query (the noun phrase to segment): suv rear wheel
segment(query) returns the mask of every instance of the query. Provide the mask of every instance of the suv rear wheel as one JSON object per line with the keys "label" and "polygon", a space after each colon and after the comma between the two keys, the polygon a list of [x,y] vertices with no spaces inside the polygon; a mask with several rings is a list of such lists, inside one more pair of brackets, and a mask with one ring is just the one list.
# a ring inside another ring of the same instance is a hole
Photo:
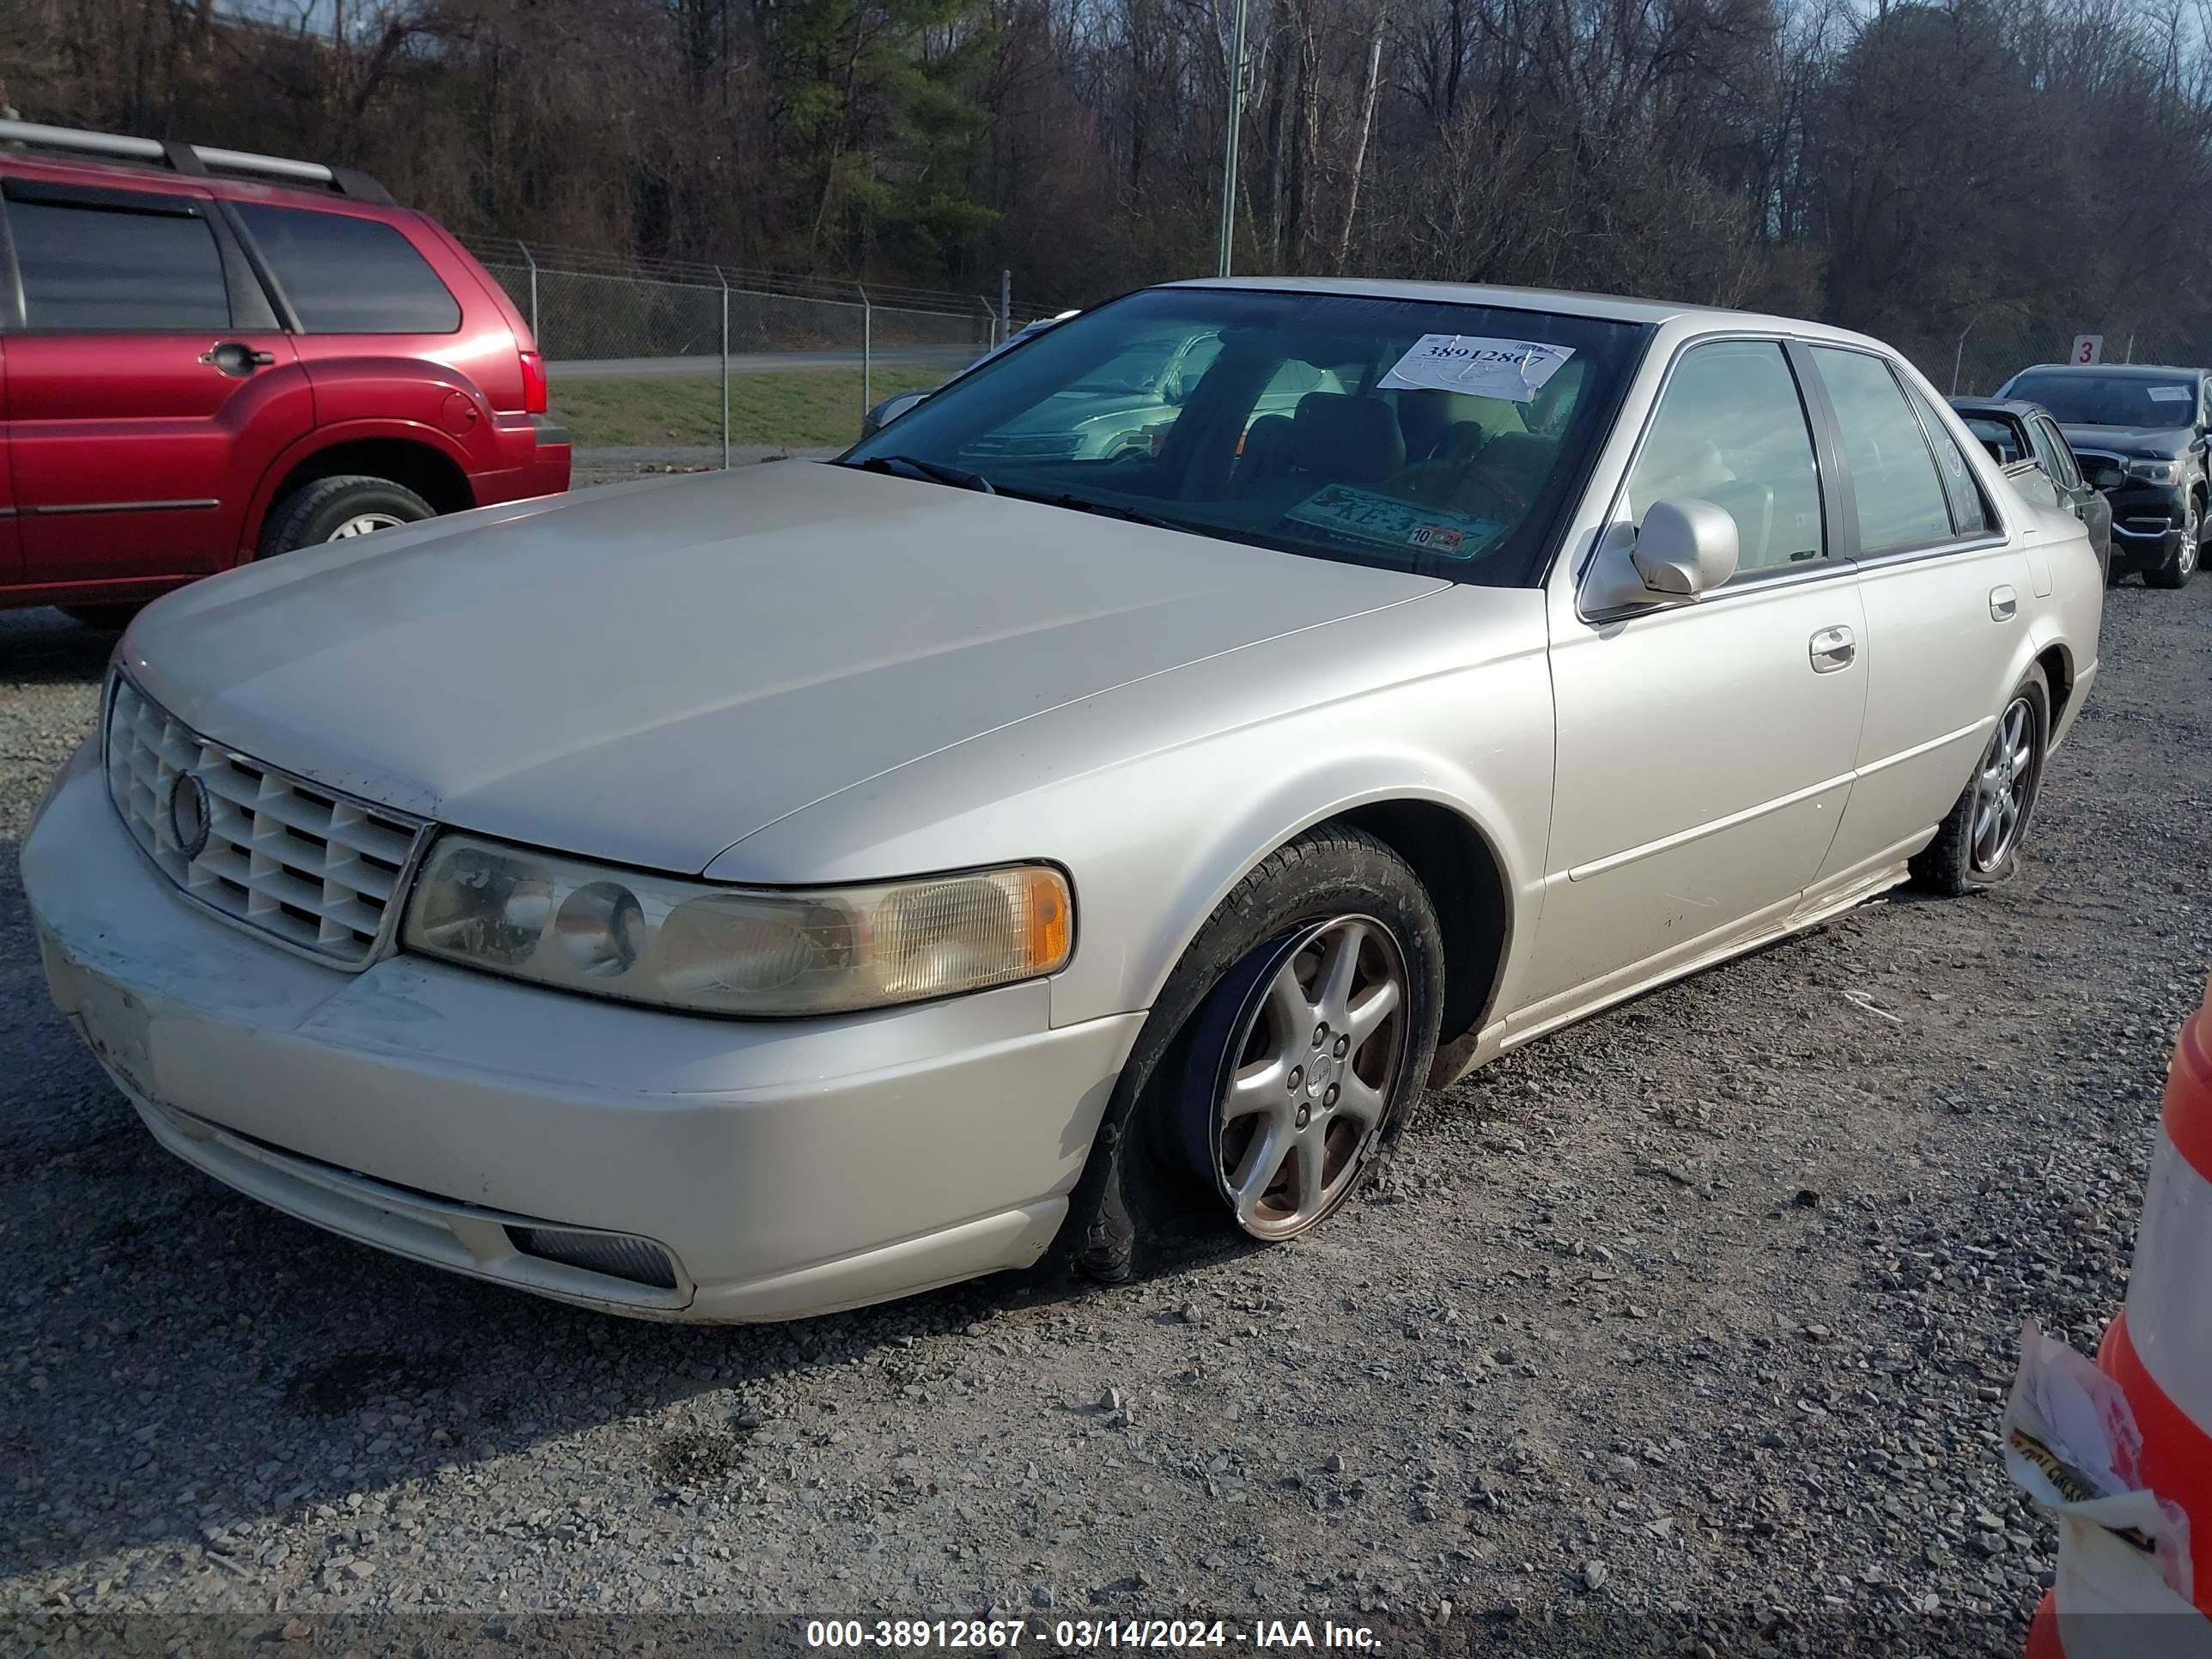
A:
{"label": "suv rear wheel", "polygon": [[257,556],[264,558],[313,544],[353,538],[434,517],[435,509],[414,492],[389,480],[362,475],[340,475],[313,480],[282,499],[268,515]]}

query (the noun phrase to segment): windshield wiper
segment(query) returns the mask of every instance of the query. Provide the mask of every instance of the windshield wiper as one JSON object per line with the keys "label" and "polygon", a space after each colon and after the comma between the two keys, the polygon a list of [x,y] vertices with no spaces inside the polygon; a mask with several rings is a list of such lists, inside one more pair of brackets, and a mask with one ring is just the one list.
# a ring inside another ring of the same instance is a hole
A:
{"label": "windshield wiper", "polygon": [[857,468],[896,476],[915,476],[925,480],[989,494],[1000,493],[988,479],[978,473],[906,455],[875,456],[858,462],[843,463]]}
{"label": "windshield wiper", "polygon": [[1192,526],[1135,509],[1063,493],[1055,495],[1004,489],[997,492],[1015,499],[1118,519],[1124,521],[1168,530],[1188,532]]}

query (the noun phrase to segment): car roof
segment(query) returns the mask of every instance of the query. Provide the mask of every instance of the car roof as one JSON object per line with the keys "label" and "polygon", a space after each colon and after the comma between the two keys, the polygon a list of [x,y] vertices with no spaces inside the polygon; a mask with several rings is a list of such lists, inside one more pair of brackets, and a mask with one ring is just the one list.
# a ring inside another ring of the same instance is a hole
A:
{"label": "car roof", "polygon": [[1197,278],[1161,286],[1335,295],[1546,311],[1572,316],[1656,326],[1673,323],[1770,331],[1878,345],[1881,343],[1844,330],[1802,319],[1673,301],[1537,288],[1370,278],[1252,276]]}
{"label": "car roof", "polygon": [[52,182],[120,189],[190,187],[229,201],[256,201],[393,218],[412,217],[412,211],[387,200],[380,202],[309,184],[289,184],[220,172],[187,173],[149,162],[81,156],[33,148],[0,148],[0,172]]}
{"label": "car roof", "polygon": [[2039,363],[2018,370],[2013,379],[2029,373],[2057,372],[2129,378],[2169,377],[2176,375],[2196,376],[2211,372],[2202,368],[2176,365]]}
{"label": "car roof", "polygon": [[2007,413],[2023,418],[2047,412],[2040,404],[2026,399],[1968,397],[1953,397],[1948,400],[1954,409],[1961,413]]}

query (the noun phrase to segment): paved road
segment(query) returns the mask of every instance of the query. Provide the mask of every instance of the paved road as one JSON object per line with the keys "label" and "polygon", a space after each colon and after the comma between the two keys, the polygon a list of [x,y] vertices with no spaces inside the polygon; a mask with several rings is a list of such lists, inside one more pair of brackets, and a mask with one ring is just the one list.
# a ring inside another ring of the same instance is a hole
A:
{"label": "paved road", "polygon": [[[636,380],[686,377],[720,374],[720,359],[714,355],[557,361],[546,365],[553,380]],[[828,349],[732,355],[729,364],[733,374],[815,368],[856,368],[862,366],[862,355],[855,350]],[[965,365],[983,350],[981,345],[884,347],[872,351],[875,366],[938,365],[949,371]]]}

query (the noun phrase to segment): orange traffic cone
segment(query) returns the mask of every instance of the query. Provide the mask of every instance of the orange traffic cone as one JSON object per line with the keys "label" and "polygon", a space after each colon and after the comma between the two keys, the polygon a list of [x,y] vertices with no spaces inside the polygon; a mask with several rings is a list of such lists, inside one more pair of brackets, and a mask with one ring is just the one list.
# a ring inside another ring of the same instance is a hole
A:
{"label": "orange traffic cone", "polygon": [[[2124,1309],[2109,1328],[2098,1354],[2098,1369],[2121,1387],[2141,1437],[2140,1485],[2177,1506],[2187,1516],[2191,1556],[2185,1589],[2200,1613],[2212,1614],[2212,983],[2203,1005],[2184,1027],[2170,1066],[2161,1117],[2161,1142],[2152,1166]],[[2101,1642],[2072,1640],[2069,1616],[2088,1609],[2069,1606],[2069,1542],[2062,1540],[2058,1583],[2037,1608],[2027,1646],[2027,1659],[2067,1659],[2073,1647],[2103,1647]],[[2212,1653],[2212,1625],[2182,1614],[2161,1620],[2162,1638]]]}

